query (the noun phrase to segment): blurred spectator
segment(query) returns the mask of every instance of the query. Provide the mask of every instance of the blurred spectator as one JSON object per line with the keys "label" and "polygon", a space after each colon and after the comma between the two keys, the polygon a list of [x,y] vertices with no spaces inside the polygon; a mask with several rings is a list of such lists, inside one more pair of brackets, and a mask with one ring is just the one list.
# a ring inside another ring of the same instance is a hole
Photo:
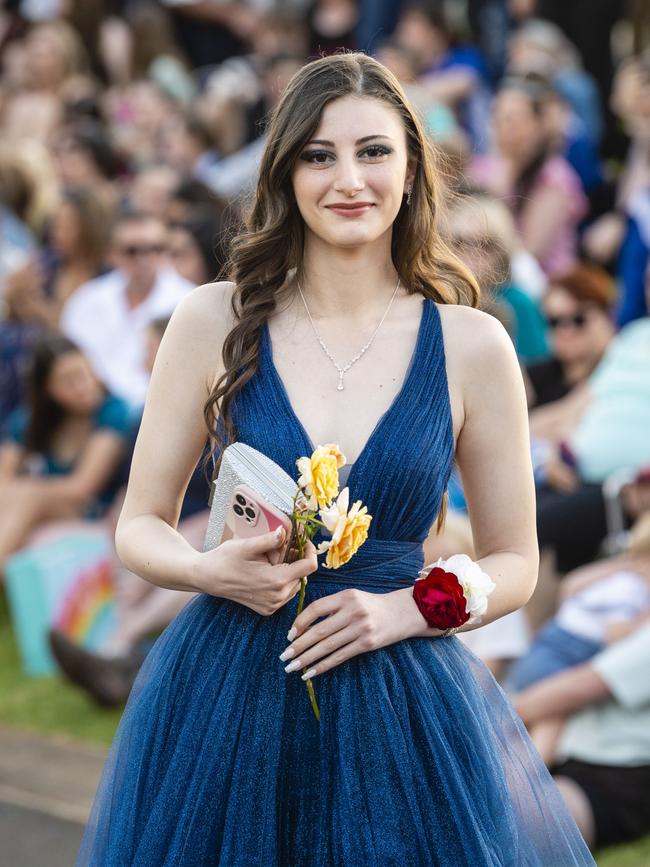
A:
{"label": "blurred spectator", "polygon": [[137,172],[130,185],[128,199],[130,205],[135,211],[155,216],[168,215],[172,198],[181,181],[179,173],[171,167],[162,163],[155,163]]}
{"label": "blurred spectator", "polygon": [[489,97],[486,68],[478,51],[471,46],[459,44],[455,39],[448,21],[441,7],[425,2],[407,2],[399,18],[394,36],[397,42],[413,53],[417,60],[419,83],[424,86],[431,97],[454,110],[461,126],[466,131],[475,150],[484,152],[488,143],[486,137],[489,115]]}
{"label": "blurred spectator", "polygon": [[180,275],[194,285],[202,284],[215,280],[222,271],[226,262],[226,250],[223,223],[211,212],[198,212],[181,222],[171,224],[169,236],[169,250],[171,262]]}
{"label": "blurred spectator", "polygon": [[42,339],[35,348],[27,385],[28,395],[26,404],[13,412],[8,423],[8,433],[0,448],[0,512],[4,515],[0,533],[0,575],[8,557],[25,543],[31,531],[43,522],[70,517],[98,517],[104,514],[116,492],[114,482],[132,423],[126,403],[108,392],[92,371],[86,358],[76,345],[65,337],[54,335]]}
{"label": "blurred spectator", "polygon": [[358,3],[353,0],[315,0],[308,8],[306,19],[309,32],[309,57],[317,57],[332,53],[342,48],[353,49],[357,48],[356,37],[357,27],[359,23],[359,14]]}
{"label": "blurred spectator", "polygon": [[48,245],[38,259],[34,257],[7,277],[5,295],[8,304],[16,319],[26,323],[36,323],[50,330],[57,330],[62,306],[81,285],[101,274],[106,269],[109,228],[109,214],[102,201],[91,188],[78,187],[65,190],[51,222]]}
{"label": "blurred spectator", "polygon": [[[606,479],[618,472],[635,473],[650,464],[650,440],[647,435],[650,425],[650,318],[629,324],[617,335],[587,382],[559,402],[552,430],[544,432],[553,445],[550,453],[538,469],[537,517],[540,551],[550,547],[554,552],[557,572],[563,574],[594,559],[608,531],[602,487]],[[531,421],[531,434],[540,435]]]}
{"label": "blurred spectator", "polygon": [[128,27],[129,65],[130,78],[151,78],[173,98],[183,103],[188,103],[196,95],[197,89],[190,72],[187,58],[178,45],[175,39],[171,16],[160,4],[149,0],[139,0],[126,8],[125,23]]}
{"label": "blurred spectator", "polygon": [[402,85],[408,97],[421,113],[428,132],[438,145],[455,143],[467,153],[469,146],[466,137],[462,132],[451,109],[435,99],[421,82],[417,81],[419,63],[416,54],[395,40],[387,40],[379,44],[376,53],[376,58],[394,73]]}
{"label": "blurred spectator", "polygon": [[[223,199],[240,200],[251,192],[254,186],[259,165],[265,145],[265,136],[263,132],[254,141],[221,160],[208,171],[203,173],[202,180]],[[262,71],[262,85],[266,112],[270,113],[280,98],[288,82],[293,75],[305,62],[302,56],[291,54],[282,54],[271,57],[267,60]]]}
{"label": "blurred spectator", "polygon": [[614,43],[612,39],[612,32],[616,23],[626,13],[626,4],[611,0],[573,0],[569,3],[564,0],[532,0],[533,12],[543,19],[552,20],[575,46],[583,64],[598,86],[600,99],[605,104],[612,85]]}
{"label": "blurred spectator", "polygon": [[[610,100],[612,108],[630,139],[624,164],[618,178],[614,210],[601,216],[589,226],[584,235],[583,242],[586,251],[592,259],[606,265],[614,264],[626,232],[631,235],[630,263],[625,255],[618,268],[625,276],[631,268],[633,282],[638,269],[634,267],[637,229],[627,222],[634,210],[633,204],[639,195],[643,195],[650,186],[650,57],[632,57],[622,63],[617,71]],[[624,276],[626,282],[630,277]]]}
{"label": "blurred spectator", "polygon": [[146,328],[153,319],[171,313],[180,299],[193,287],[171,267],[168,255],[168,230],[160,218],[128,211],[118,217],[112,236],[112,259],[115,269],[79,288],[64,306],[61,317],[61,330],[83,348],[95,370],[113,393],[127,401],[134,409],[144,406],[148,376],[143,364]]}
{"label": "blurred spectator", "polygon": [[474,272],[482,291],[482,308],[495,315],[503,322],[511,337],[520,360],[525,363],[548,356],[545,321],[537,304],[513,282],[511,252],[509,248],[508,213],[506,206],[497,199],[484,195],[476,195],[455,199],[449,215],[449,239],[458,256]]}
{"label": "blurred spectator", "polygon": [[614,291],[612,278],[598,266],[579,263],[572,271],[554,278],[543,299],[542,306],[550,331],[552,358],[525,367],[525,375],[529,404],[532,409],[552,403],[567,395],[573,388],[584,383],[600,361],[614,336],[615,330],[611,315]]}
{"label": "blurred spectator", "polygon": [[73,125],[61,127],[53,136],[51,142],[51,150],[60,182],[63,186],[78,187],[92,187],[96,195],[101,196],[108,207],[115,204],[118,191],[114,185],[120,170],[119,160],[110,140],[110,135],[101,125],[89,119]]}
{"label": "blurred spectator", "polygon": [[549,137],[550,150],[565,157],[580,179],[584,191],[590,200],[590,210],[601,207],[601,202],[607,193],[597,143],[589,134],[583,121],[571,108],[567,100],[558,91],[551,88],[547,93],[544,110],[547,130]]}
{"label": "blurred spectator", "polygon": [[587,202],[578,177],[563,157],[551,153],[544,113],[546,90],[537,83],[509,79],[501,87],[493,103],[493,122],[495,138],[495,152],[477,156],[468,169],[473,180],[496,195],[505,198],[512,210],[524,245],[539,261],[546,274],[550,276],[570,269],[577,258],[577,226],[587,213]]}
{"label": "blurred spectator", "polygon": [[226,200],[220,199],[215,192],[203,183],[194,178],[180,178],[172,190],[168,200],[165,212],[169,221],[174,222],[181,222],[190,217],[197,211],[211,211],[218,216],[222,215],[226,208]]}
{"label": "blurred spectator", "polygon": [[[557,612],[536,635],[528,652],[513,664],[505,679],[504,687],[514,692],[520,692],[535,683],[558,672],[588,660],[610,643],[632,632],[650,617],[650,512],[646,512],[635,524],[624,553],[581,568],[568,575],[563,583],[562,600]],[[551,759],[554,740],[549,726],[544,735],[545,758]]]}
{"label": "blurred spectator", "polygon": [[572,109],[573,116],[581,124],[589,139],[595,144],[599,144],[603,130],[603,121],[598,89],[592,77],[583,68],[579,53],[563,32],[552,22],[537,19],[528,21],[516,30],[509,40],[508,51],[509,56],[507,70],[509,74],[524,77],[531,73],[547,80]]}
{"label": "blurred spectator", "polygon": [[[120,566],[117,575],[118,616],[116,629],[97,652],[89,652],[57,630],[50,630],[50,644],[54,655],[62,671],[70,681],[83,688],[101,705],[119,705],[126,701],[147,649],[142,646],[151,634],[162,630],[196,594],[172,590],[154,585]],[[198,550],[202,548],[207,528],[209,513],[207,506],[209,486],[200,460],[189,482],[184,498],[177,529],[186,541]],[[147,330],[146,369],[151,372],[159,345],[168,322],[168,318],[160,318],[151,323]],[[117,521],[119,509],[114,507],[106,518],[113,538]]]}
{"label": "blurred spectator", "polygon": [[206,124],[195,114],[186,113],[170,120],[163,129],[161,155],[165,162],[183,176],[193,176],[200,180],[208,180],[212,169],[220,161],[220,155],[216,149],[213,137]]}
{"label": "blurred spectator", "polygon": [[650,623],[644,623],[631,634],[612,644],[588,661],[551,676],[526,689],[515,698],[514,705],[527,727],[533,732],[538,728],[568,717],[549,765],[552,774],[587,843],[594,849],[636,839],[650,831],[650,680],[647,675],[650,658]]}

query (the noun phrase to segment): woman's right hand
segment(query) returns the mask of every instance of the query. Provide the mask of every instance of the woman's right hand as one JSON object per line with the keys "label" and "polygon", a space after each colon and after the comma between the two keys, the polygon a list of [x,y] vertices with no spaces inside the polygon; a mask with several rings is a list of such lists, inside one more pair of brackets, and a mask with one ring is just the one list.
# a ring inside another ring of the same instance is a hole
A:
{"label": "woman's right hand", "polygon": [[304,557],[291,563],[270,564],[269,555],[282,548],[285,542],[285,531],[280,527],[280,535],[277,530],[249,539],[233,539],[223,542],[217,548],[200,554],[200,589],[204,592],[239,603],[264,616],[269,616],[283,606],[299,592],[301,579],[316,571],[318,566],[315,547],[311,542],[307,543]]}

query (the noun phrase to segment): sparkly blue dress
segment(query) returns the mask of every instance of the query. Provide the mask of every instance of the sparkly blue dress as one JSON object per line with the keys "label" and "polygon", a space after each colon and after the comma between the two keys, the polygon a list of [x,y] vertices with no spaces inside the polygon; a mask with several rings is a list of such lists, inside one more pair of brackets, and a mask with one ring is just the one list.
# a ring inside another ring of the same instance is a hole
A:
{"label": "sparkly blue dress", "polygon": [[[269,617],[227,600],[200,594],[174,619],[150,652],[134,686],[107,761],[76,865],[99,867],[453,867],[565,867],[595,864],[553,782],[507,697],[486,667],[458,638],[406,640],[353,658],[313,680],[322,717],[316,721],[300,673],[285,673],[279,655],[296,612],[297,597]],[[423,562],[422,543],[438,512],[453,462],[453,433],[439,311],[432,301],[424,301],[416,346],[403,387],[374,430],[347,480],[353,498],[362,498],[374,517],[367,542],[350,562],[336,572],[322,568],[309,578],[306,602],[351,586],[379,593],[410,585]],[[314,448],[291,406],[274,364],[267,328],[262,333],[259,370],[238,398],[235,417],[241,440],[266,453],[293,476],[296,458]]]}

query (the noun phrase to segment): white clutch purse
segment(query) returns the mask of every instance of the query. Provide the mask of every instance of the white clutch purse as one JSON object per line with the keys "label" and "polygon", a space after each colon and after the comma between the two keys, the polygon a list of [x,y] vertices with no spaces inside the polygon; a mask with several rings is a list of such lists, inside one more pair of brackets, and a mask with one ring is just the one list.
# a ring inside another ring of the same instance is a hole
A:
{"label": "white clutch purse", "polygon": [[298,488],[297,482],[293,479],[277,464],[261,452],[243,443],[235,442],[224,450],[218,476],[213,482],[210,498],[210,512],[203,550],[211,550],[219,545],[223,537],[227,514],[235,486],[245,484],[286,515],[290,516],[293,510],[293,501]]}

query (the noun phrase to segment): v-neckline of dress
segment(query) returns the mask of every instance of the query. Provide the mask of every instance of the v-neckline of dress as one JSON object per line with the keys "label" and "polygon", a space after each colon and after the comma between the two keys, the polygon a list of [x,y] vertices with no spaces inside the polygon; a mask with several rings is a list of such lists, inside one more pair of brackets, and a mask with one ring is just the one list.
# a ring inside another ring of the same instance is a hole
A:
{"label": "v-neckline of dress", "polygon": [[[347,482],[349,486],[350,479],[358,468],[364,463],[382,427],[398,408],[407,395],[411,382],[417,371],[417,362],[421,354],[426,332],[426,327],[429,309],[434,303],[423,296],[421,315],[416,339],[407,370],[400,388],[389,406],[381,415],[374,426],[356,460],[352,463]],[[278,371],[273,358],[273,347],[267,321],[265,321],[262,330],[262,344],[265,352],[269,373],[288,417],[311,454],[316,447],[303,424],[295,412],[284,383]]]}

